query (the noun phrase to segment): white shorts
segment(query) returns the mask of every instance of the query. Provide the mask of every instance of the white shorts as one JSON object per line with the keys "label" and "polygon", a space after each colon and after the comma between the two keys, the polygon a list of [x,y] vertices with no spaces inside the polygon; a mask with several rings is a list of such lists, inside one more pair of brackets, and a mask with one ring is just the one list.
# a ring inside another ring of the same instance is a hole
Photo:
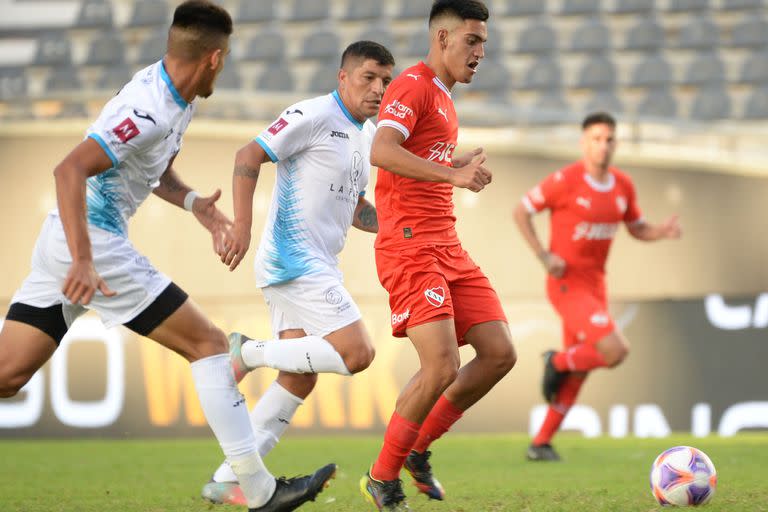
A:
{"label": "white shorts", "polygon": [[[88,229],[91,242],[95,269],[117,295],[107,298],[97,290],[87,308],[99,313],[105,326],[109,328],[129,322],[155,301],[158,296],[172,282],[169,278],[155,269],[146,257],[142,256],[127,239],[89,225]],[[50,213],[44,222],[33,252],[31,272],[13,296],[11,303],[17,302],[44,309],[59,303],[63,305],[64,316],[68,326],[86,310],[83,306],[70,304],[62,292],[63,283],[72,262],[61,220],[57,213]]]}
{"label": "white shorts", "polygon": [[344,287],[341,278],[330,271],[305,275],[288,282],[261,288],[270,310],[273,334],[276,339],[280,332],[290,329],[303,329],[307,334],[323,337],[361,319],[360,311],[350,294]]}

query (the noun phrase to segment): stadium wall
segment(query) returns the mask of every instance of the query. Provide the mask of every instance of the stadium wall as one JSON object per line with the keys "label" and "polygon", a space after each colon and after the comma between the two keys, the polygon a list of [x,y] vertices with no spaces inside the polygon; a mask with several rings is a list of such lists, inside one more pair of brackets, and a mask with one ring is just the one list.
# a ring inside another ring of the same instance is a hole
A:
{"label": "stadium wall", "polygon": [[[768,428],[768,392],[759,369],[766,357],[765,332],[768,320],[768,283],[765,267],[764,198],[768,196],[768,179],[712,171],[703,173],[689,164],[667,160],[639,161],[619,150],[618,164],[634,177],[643,211],[653,221],[680,212],[685,232],[684,240],[655,245],[632,242],[624,231],[618,236],[609,267],[609,286],[615,302],[612,308],[634,346],[626,364],[616,371],[601,371],[591,377],[580,406],[569,417],[570,426],[590,435],[665,435],[672,431],[730,434],[744,428]],[[80,319],[56,355],[16,398],[0,402],[0,437],[71,436],[153,436],[208,435],[184,360],[122,328],[105,331],[95,316]],[[460,233],[465,247],[489,275],[502,297],[520,356],[515,370],[461,422],[460,431],[528,431],[541,419],[540,352],[559,343],[560,325],[544,298],[542,270],[517,235],[510,212],[527,188],[578,155],[578,147],[554,147],[550,151],[516,146],[486,131],[462,133],[462,139],[488,146],[495,182],[479,195],[457,189],[455,199]],[[131,222],[130,235],[136,246],[196,299],[220,327],[268,337],[270,330],[266,308],[252,281],[251,264],[274,182],[273,166],[265,166],[255,200],[254,248],[238,270],[230,274],[211,251],[210,241],[189,214],[151,197]],[[379,431],[391,413],[397,392],[415,370],[416,358],[410,343],[390,338],[388,301],[376,278],[370,234],[353,231],[341,259],[347,285],[359,303],[377,347],[377,358],[369,370],[351,379],[330,375],[321,377],[319,386],[293,423],[299,432]],[[82,136],[84,124],[49,123],[0,129],[1,181],[5,193],[0,212],[7,243],[0,253],[0,305],[4,308],[28,270],[32,247],[46,212],[56,205],[52,169]],[[223,188],[222,208],[231,212],[230,183],[234,153],[264,126],[193,125],[175,167],[187,182],[203,193]],[[246,379],[242,387],[251,403],[275,375],[262,369]],[[546,215],[537,218],[541,234],[546,237]],[[463,349],[463,358],[471,357],[471,349]]]}

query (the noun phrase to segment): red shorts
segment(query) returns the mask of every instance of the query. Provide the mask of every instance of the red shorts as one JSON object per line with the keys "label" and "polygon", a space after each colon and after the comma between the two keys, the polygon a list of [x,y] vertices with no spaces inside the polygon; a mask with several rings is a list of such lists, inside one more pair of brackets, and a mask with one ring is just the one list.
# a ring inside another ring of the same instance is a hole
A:
{"label": "red shorts", "polygon": [[491,321],[507,321],[498,296],[485,275],[460,245],[446,246],[424,246],[406,250],[376,249],[376,262],[379,280],[390,296],[391,318],[393,337],[406,337],[406,328],[453,317],[459,346],[465,344],[464,335],[475,325]]}
{"label": "red shorts", "polygon": [[608,311],[605,285],[602,279],[591,281],[566,277],[561,279],[549,277],[547,281],[547,293],[550,301],[562,320],[564,346],[567,348],[579,343],[595,343],[615,331],[615,325]]}

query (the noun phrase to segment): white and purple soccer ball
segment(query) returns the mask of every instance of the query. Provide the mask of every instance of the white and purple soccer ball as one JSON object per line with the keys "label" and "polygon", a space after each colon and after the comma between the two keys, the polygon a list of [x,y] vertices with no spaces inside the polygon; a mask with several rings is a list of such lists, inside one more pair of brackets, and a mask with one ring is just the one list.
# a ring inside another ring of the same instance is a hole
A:
{"label": "white and purple soccer ball", "polygon": [[716,470],[710,458],[703,451],[687,446],[676,446],[665,451],[658,456],[653,463],[650,475],[650,483],[652,494],[659,504],[664,505],[689,506],[696,506],[708,503],[714,494],[717,482]]}

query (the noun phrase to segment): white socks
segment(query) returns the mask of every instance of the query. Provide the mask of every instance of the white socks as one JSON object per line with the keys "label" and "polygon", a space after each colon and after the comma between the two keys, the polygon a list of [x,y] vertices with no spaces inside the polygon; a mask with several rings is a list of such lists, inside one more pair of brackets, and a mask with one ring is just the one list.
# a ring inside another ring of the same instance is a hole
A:
{"label": "white socks", "polygon": [[201,405],[207,421],[219,442],[228,461],[236,474],[249,508],[256,508],[264,505],[273,495],[276,485],[275,479],[265,467],[256,448],[253,428],[249,419],[244,397],[240,393],[235,382],[230,362],[229,354],[220,354],[197,360],[191,364],[192,375]]}
{"label": "white socks", "polygon": [[[250,414],[251,421],[255,436],[256,447],[263,458],[272,450],[290,423],[298,407],[303,404],[303,400],[288,391],[275,381],[270,386],[256,404]],[[226,461],[217,470],[212,479],[217,482],[238,482],[237,476]]]}
{"label": "white socks", "polygon": [[351,375],[340,355],[329,342],[318,336],[307,336],[302,338],[264,341],[250,340],[243,343],[241,351],[242,357],[245,363],[249,368],[268,367],[292,373],[335,373],[347,376]]}

